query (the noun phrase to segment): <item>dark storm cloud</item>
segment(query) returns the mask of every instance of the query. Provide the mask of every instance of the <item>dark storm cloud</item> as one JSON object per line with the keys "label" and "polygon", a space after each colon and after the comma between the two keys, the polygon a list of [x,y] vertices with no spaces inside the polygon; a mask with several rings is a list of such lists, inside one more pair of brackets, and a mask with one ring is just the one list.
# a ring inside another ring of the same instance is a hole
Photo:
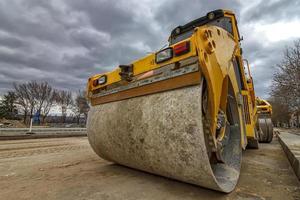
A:
{"label": "dark storm cloud", "polygon": [[243,7],[239,22],[241,34],[244,36],[244,40],[242,44],[244,48],[244,56],[251,62],[252,74],[254,78],[255,88],[257,95],[267,99],[269,94],[273,76],[277,69],[277,64],[279,64],[283,56],[283,52],[286,47],[292,45],[294,40],[298,38],[284,38],[272,41],[262,32],[257,30],[257,27],[264,27],[274,23],[282,22],[287,23],[293,20],[299,21],[300,19],[299,9],[300,3],[298,0],[281,0],[265,1],[261,0],[256,2],[248,7]]}
{"label": "dark storm cloud", "polygon": [[[145,8],[138,2],[116,1],[100,1],[92,0],[88,2],[79,0],[61,1],[32,0],[28,1],[7,1],[0,3],[0,71],[6,78],[2,80],[2,90],[6,89],[11,81],[46,80],[58,87],[73,88],[83,87],[87,77],[93,74],[109,70],[120,63],[127,63],[161,47],[165,43],[171,28],[165,28],[163,20],[154,16],[164,12],[166,5],[171,12],[183,4],[176,3],[171,6],[167,3],[163,4],[156,10],[148,10],[148,14],[143,13]],[[169,15],[171,24],[176,24],[177,19]],[[195,17],[190,14],[184,13],[189,18]],[[206,10],[203,3],[202,9]]]}
{"label": "dark storm cloud", "polygon": [[287,41],[282,41],[274,42],[266,46],[265,46],[260,42],[254,42],[250,45],[246,46],[245,50],[245,54],[249,60],[251,64],[252,74],[254,78],[255,89],[258,96],[265,98],[268,97],[270,91],[270,87],[272,84],[272,79],[274,74],[278,69],[277,65],[281,62],[283,56],[283,52],[286,47],[292,45],[294,41],[291,40]]}
{"label": "dark storm cloud", "polygon": [[224,9],[228,9],[234,11],[239,16],[240,5],[239,1],[235,0],[226,1],[226,0],[217,1],[205,0],[194,0],[188,1],[176,0],[164,4],[156,10],[156,15],[155,19],[160,22],[163,26],[167,26],[169,28],[173,28],[179,25],[184,24],[192,20],[205,15],[208,12],[214,10],[223,8]]}
{"label": "dark storm cloud", "polygon": [[243,14],[245,22],[256,22],[260,21],[269,22],[274,22],[282,20],[290,20],[294,18],[298,18],[299,20],[299,13],[300,1],[298,0],[281,0],[265,1],[261,0],[250,8]]}
{"label": "dark storm cloud", "polygon": [[0,93],[12,87],[12,81],[46,80],[56,87],[74,90],[85,87],[86,80],[91,75],[110,70],[121,63],[125,64],[160,48],[167,42],[168,35],[173,28],[205,14],[209,11],[221,8],[234,10],[239,19],[240,30],[245,39],[243,43],[245,54],[254,65],[253,73],[258,93],[264,95],[268,89],[274,66],[280,60],[280,56],[269,56],[273,53],[280,54],[285,42],[280,42],[266,45],[252,35],[248,27],[249,23],[254,24],[273,19],[271,10],[278,12],[275,17],[281,18],[288,17],[289,10],[293,13],[292,17],[297,17],[295,5],[297,1],[287,1],[283,3],[279,1],[270,2],[261,1],[249,7],[237,0],[223,0],[219,1],[199,0],[184,1],[180,0],[168,1],[140,1],[136,0],[126,1],[92,0],[87,1],[79,0],[2,0],[0,4]]}

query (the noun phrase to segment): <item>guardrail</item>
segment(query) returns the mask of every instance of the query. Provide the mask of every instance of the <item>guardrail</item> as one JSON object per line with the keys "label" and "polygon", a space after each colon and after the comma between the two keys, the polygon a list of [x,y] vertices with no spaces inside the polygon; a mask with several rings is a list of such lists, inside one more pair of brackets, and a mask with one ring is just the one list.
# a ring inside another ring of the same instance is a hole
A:
{"label": "guardrail", "polygon": [[28,128],[0,128],[0,140],[15,139],[43,138],[60,137],[67,137],[82,136],[86,136],[87,133],[86,128],[32,128],[30,133]]}

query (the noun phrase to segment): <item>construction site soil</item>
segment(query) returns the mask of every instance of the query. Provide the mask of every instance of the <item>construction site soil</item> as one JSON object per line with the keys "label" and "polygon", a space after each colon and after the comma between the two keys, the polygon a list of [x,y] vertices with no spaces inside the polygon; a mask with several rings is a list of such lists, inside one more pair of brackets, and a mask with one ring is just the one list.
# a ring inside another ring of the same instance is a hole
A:
{"label": "construction site soil", "polygon": [[240,179],[236,188],[231,194],[225,194],[196,186],[139,171],[108,162],[98,157],[92,150],[89,145],[86,137],[76,137],[74,138],[40,139],[20,140],[0,141],[0,199],[30,199],[34,200],[47,199],[94,199],[113,200],[120,199],[130,200],[147,199],[151,200],[168,199],[176,200],[183,199],[187,200],[198,199],[232,199],[238,200],[243,199],[250,200],[254,199],[261,200],[265,199],[292,200],[300,200],[300,185],[280,145],[275,138],[271,144],[261,144],[259,150],[246,149],[243,153],[243,159]]}

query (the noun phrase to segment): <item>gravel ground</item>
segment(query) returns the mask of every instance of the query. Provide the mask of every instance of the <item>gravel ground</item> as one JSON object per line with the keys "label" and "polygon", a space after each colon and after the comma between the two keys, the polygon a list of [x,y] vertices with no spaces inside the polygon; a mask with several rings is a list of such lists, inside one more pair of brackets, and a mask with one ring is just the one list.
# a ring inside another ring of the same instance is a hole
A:
{"label": "gravel ground", "polygon": [[270,144],[261,144],[260,150],[246,150],[243,154],[243,161],[240,179],[238,185],[234,191],[228,195],[188,184],[153,175],[114,164],[108,162],[96,156],[89,145],[86,137],[78,137],[74,138],[44,139],[22,140],[0,141],[0,199],[10,200],[17,199],[31,199],[35,200],[46,199],[101,199],[106,200],[125,199],[129,200],[148,199],[170,199],[174,200],[181,199],[189,200],[196,199],[238,199],[236,200],[244,199],[248,200],[257,199],[282,199],[287,200],[291,199],[300,200],[300,184],[295,175],[281,147],[276,139]]}

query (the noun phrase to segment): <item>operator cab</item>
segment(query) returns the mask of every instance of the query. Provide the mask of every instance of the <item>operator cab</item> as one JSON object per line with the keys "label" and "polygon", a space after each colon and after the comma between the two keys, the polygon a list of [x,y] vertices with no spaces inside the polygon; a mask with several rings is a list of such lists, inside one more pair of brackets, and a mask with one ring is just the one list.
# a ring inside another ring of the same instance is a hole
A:
{"label": "operator cab", "polygon": [[207,13],[207,15],[192,21],[184,25],[176,27],[177,28],[173,29],[169,38],[169,45],[172,45],[190,37],[191,37],[194,32],[194,28],[202,26],[207,24],[212,25],[214,25],[220,27],[224,29],[228,32],[235,38],[239,39],[239,34],[236,30],[237,34],[235,34],[234,28],[236,28],[237,30],[236,22],[234,15],[230,12],[222,10],[216,10],[211,12]]}

